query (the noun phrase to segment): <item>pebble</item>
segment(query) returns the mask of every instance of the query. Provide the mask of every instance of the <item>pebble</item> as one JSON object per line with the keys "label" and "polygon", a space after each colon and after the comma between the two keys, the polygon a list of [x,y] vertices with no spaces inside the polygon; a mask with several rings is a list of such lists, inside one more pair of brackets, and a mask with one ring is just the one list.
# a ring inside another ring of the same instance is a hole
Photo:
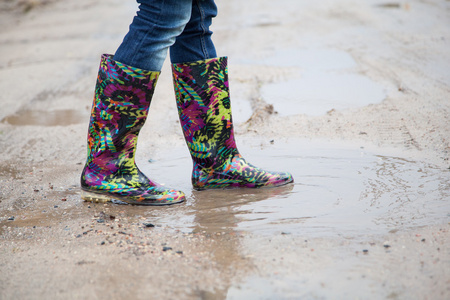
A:
{"label": "pebble", "polygon": [[364,249],[361,251],[365,254],[366,254],[370,251],[368,249]]}
{"label": "pebble", "polygon": [[14,218],[16,217],[12,216],[8,218],[9,221],[13,221],[16,219]]}
{"label": "pebble", "polygon": [[164,246],[162,250],[165,251],[172,250],[172,247],[169,247],[165,246],[165,248]]}
{"label": "pebble", "polygon": [[155,225],[151,223],[143,223],[144,226],[148,228],[152,228],[156,226]]}

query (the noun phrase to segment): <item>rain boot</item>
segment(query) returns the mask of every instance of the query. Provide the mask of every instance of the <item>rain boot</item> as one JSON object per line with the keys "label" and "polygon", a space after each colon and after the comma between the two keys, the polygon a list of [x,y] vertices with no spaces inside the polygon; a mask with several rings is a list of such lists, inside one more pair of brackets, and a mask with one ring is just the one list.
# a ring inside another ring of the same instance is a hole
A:
{"label": "rain boot", "polygon": [[269,172],[256,167],[247,162],[239,153],[235,143],[228,84],[227,57],[221,57],[190,63],[173,64],[172,67],[175,91],[180,121],[186,142],[193,161],[192,185],[197,190],[217,188],[244,187],[254,188],[284,185],[293,182],[292,174],[281,172]]}
{"label": "rain boot", "polygon": [[87,201],[98,202],[106,202],[115,199],[131,204],[144,205],[164,205],[178,203],[185,200],[185,196],[182,192],[164,187],[148,179],[138,168],[135,163],[135,152],[139,132],[146,120],[150,104],[159,73],[131,67],[113,60],[112,55],[103,55],[98,75],[88,134],[88,154],[87,161],[81,176],[82,198]]}

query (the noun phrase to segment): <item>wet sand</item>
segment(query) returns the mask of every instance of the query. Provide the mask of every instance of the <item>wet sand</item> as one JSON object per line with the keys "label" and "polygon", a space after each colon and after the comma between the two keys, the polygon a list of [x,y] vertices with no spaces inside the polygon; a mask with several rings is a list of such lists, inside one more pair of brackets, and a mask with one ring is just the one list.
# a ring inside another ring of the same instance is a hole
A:
{"label": "wet sand", "polygon": [[254,164],[268,169],[292,171],[296,182],[285,187],[257,190],[194,191],[190,185],[191,163],[178,122],[169,64],[165,65],[150,109],[150,116],[138,139],[137,164],[155,181],[183,190],[188,196],[184,204],[167,207],[148,208],[119,204],[94,204],[81,201],[79,194],[79,176],[86,157],[86,134],[100,54],[114,52],[126,32],[137,5],[132,1],[105,0],[97,1],[36,1],[31,6],[2,4],[0,14],[0,256],[0,299],[371,299],[450,299],[450,119],[449,83],[450,79],[450,3],[441,0],[404,2],[354,1],[217,1],[220,11],[213,28],[218,55],[228,55],[233,113],[238,145],[242,154]]}

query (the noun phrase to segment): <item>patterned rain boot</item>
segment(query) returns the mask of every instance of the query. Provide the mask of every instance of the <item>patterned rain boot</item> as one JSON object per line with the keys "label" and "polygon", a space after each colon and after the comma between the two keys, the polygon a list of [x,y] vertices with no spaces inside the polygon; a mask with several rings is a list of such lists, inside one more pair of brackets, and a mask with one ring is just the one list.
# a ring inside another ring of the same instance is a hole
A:
{"label": "patterned rain boot", "polygon": [[198,190],[215,188],[246,187],[256,188],[266,186],[279,186],[293,182],[292,174],[286,173],[265,171],[250,164],[239,154],[235,143],[228,86],[227,57],[221,57],[190,63],[174,64],[172,67],[177,104],[181,125],[193,162],[192,185]]}
{"label": "patterned rain boot", "polygon": [[135,163],[135,151],[139,132],[145,122],[159,72],[153,72],[131,67],[113,60],[112,55],[103,55],[101,61],[96,87],[88,134],[88,154],[87,161],[81,176],[82,198],[87,201],[98,202],[106,202],[115,199],[132,204],[145,205],[164,205],[178,203],[185,200],[185,196],[182,192],[162,187],[148,179],[137,167]]}

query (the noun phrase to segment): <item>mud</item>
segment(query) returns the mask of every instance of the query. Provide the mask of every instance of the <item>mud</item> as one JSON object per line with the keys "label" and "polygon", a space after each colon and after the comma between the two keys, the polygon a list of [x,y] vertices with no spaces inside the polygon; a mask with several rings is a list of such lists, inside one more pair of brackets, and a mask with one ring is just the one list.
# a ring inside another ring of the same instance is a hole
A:
{"label": "mud", "polygon": [[178,121],[168,60],[164,66],[145,126],[140,133],[136,157],[139,168],[155,181],[186,192],[187,202],[169,207],[137,207],[121,203],[93,204],[80,200],[78,179],[86,159],[86,136],[100,54],[115,52],[136,10],[135,1],[34,1],[30,10],[17,1],[2,4],[0,14],[0,219],[0,299],[396,299],[450,299],[450,168],[449,40],[449,5],[444,1],[411,1],[407,3],[368,1],[217,1],[220,11],[213,28],[218,55],[228,55],[233,116],[238,147],[247,160],[266,169],[291,171],[296,184],[271,189],[194,191],[190,182],[191,162]]}
{"label": "mud", "polygon": [[64,126],[81,123],[85,121],[87,114],[76,110],[67,110],[45,111],[40,111],[35,110],[31,111],[19,111],[17,114],[5,117],[1,122],[17,126]]}

